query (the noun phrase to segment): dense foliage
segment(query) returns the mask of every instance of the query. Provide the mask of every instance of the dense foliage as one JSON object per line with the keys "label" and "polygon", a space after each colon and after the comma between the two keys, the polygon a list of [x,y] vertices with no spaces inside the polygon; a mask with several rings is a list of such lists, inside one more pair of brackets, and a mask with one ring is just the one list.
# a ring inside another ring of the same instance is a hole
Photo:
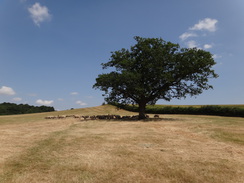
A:
{"label": "dense foliage", "polygon": [[218,76],[212,68],[216,64],[211,53],[206,51],[195,48],[182,48],[177,44],[167,42],[160,38],[148,38],[134,37],[137,43],[129,49],[123,49],[114,52],[113,51],[109,62],[102,64],[103,69],[113,68],[115,71],[108,73],[99,75],[93,87],[101,90],[105,92],[105,100],[108,102],[114,102],[128,104],[139,104],[139,118],[145,118],[145,111],[146,105],[155,104],[157,100],[162,99],[169,101],[174,98],[182,98],[182,97],[199,95],[205,90],[212,88],[213,87],[207,83],[210,78],[217,78]]}
{"label": "dense foliage", "polygon": [[0,115],[4,115],[19,114],[36,113],[45,112],[49,112],[54,111],[54,109],[53,107],[43,106],[32,106],[27,104],[23,104],[7,103],[1,103],[0,106]]}
{"label": "dense foliage", "polygon": [[[178,107],[170,106],[150,105],[149,104],[146,108],[146,113],[151,114],[184,114],[203,115],[214,115],[221,116],[240,117],[244,117],[244,108],[238,107],[226,106],[210,105],[206,105],[199,107],[190,106],[188,107],[182,107],[176,106]],[[117,107],[122,108],[130,111],[137,112],[140,110],[139,109],[138,105],[125,105],[117,104],[113,103],[112,105],[116,105]]]}

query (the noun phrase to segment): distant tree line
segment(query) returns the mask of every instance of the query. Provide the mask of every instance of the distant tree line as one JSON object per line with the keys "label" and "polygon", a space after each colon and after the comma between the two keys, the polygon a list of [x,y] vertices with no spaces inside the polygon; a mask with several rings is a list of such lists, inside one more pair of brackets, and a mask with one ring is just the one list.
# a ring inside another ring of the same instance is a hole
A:
{"label": "distant tree line", "polygon": [[5,115],[18,114],[22,114],[35,113],[48,112],[55,111],[54,108],[55,107],[41,106],[32,106],[27,104],[23,104],[7,103],[5,102],[0,104],[0,115]]}
{"label": "distant tree line", "polygon": [[[148,105],[146,108],[146,113],[151,114],[183,114],[202,115],[213,115],[220,116],[239,117],[244,117],[244,108],[238,107],[226,106],[210,105],[206,105],[199,107],[189,106],[191,107],[182,107],[153,105]],[[116,103],[110,103],[110,104],[129,111],[138,112],[139,108],[138,109],[138,105],[124,105]]]}

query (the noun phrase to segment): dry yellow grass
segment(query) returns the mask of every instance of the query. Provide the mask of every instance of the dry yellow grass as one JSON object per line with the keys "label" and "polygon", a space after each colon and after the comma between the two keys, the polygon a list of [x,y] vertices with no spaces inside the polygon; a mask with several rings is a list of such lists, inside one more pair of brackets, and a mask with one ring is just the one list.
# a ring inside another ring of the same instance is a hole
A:
{"label": "dry yellow grass", "polygon": [[[233,118],[206,116],[168,115],[161,115],[161,119],[145,121],[114,121],[96,120],[81,121],[71,118],[55,120],[44,120],[43,118],[46,114],[5,117],[0,117],[0,182],[13,183],[29,182],[36,183],[84,182],[89,183],[121,182],[184,183],[217,183],[221,182],[232,183],[242,183],[244,179],[244,118]],[[100,107],[52,113],[57,114],[71,113],[76,114],[120,114],[127,115],[131,113],[108,106],[100,106]]]}

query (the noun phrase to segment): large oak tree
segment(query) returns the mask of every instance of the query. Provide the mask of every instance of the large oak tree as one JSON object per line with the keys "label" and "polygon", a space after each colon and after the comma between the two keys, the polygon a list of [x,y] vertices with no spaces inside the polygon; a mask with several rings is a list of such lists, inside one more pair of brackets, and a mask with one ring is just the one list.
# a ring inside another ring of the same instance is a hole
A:
{"label": "large oak tree", "polygon": [[210,78],[217,78],[218,76],[212,68],[216,64],[211,53],[210,52],[195,48],[182,48],[177,44],[165,41],[161,38],[143,38],[138,36],[133,38],[138,42],[129,49],[123,49],[113,52],[110,59],[107,63],[102,63],[103,69],[111,68],[113,69],[110,73],[100,74],[97,78],[93,88],[101,90],[105,92],[105,101],[110,102],[129,104],[139,104],[139,118],[141,119],[145,118],[145,109],[147,104],[155,104],[157,100],[162,99],[169,101],[174,98],[183,98],[188,95],[192,96],[201,94],[204,91],[213,87],[207,83]]}

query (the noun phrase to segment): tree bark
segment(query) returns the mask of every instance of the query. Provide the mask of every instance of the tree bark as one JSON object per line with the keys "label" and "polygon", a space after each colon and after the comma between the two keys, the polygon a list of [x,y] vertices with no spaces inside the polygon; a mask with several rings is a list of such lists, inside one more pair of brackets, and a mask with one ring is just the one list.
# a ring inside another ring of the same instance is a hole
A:
{"label": "tree bark", "polygon": [[144,102],[140,102],[139,105],[139,119],[145,119],[146,117],[145,112],[146,106],[146,102],[142,101]]}

